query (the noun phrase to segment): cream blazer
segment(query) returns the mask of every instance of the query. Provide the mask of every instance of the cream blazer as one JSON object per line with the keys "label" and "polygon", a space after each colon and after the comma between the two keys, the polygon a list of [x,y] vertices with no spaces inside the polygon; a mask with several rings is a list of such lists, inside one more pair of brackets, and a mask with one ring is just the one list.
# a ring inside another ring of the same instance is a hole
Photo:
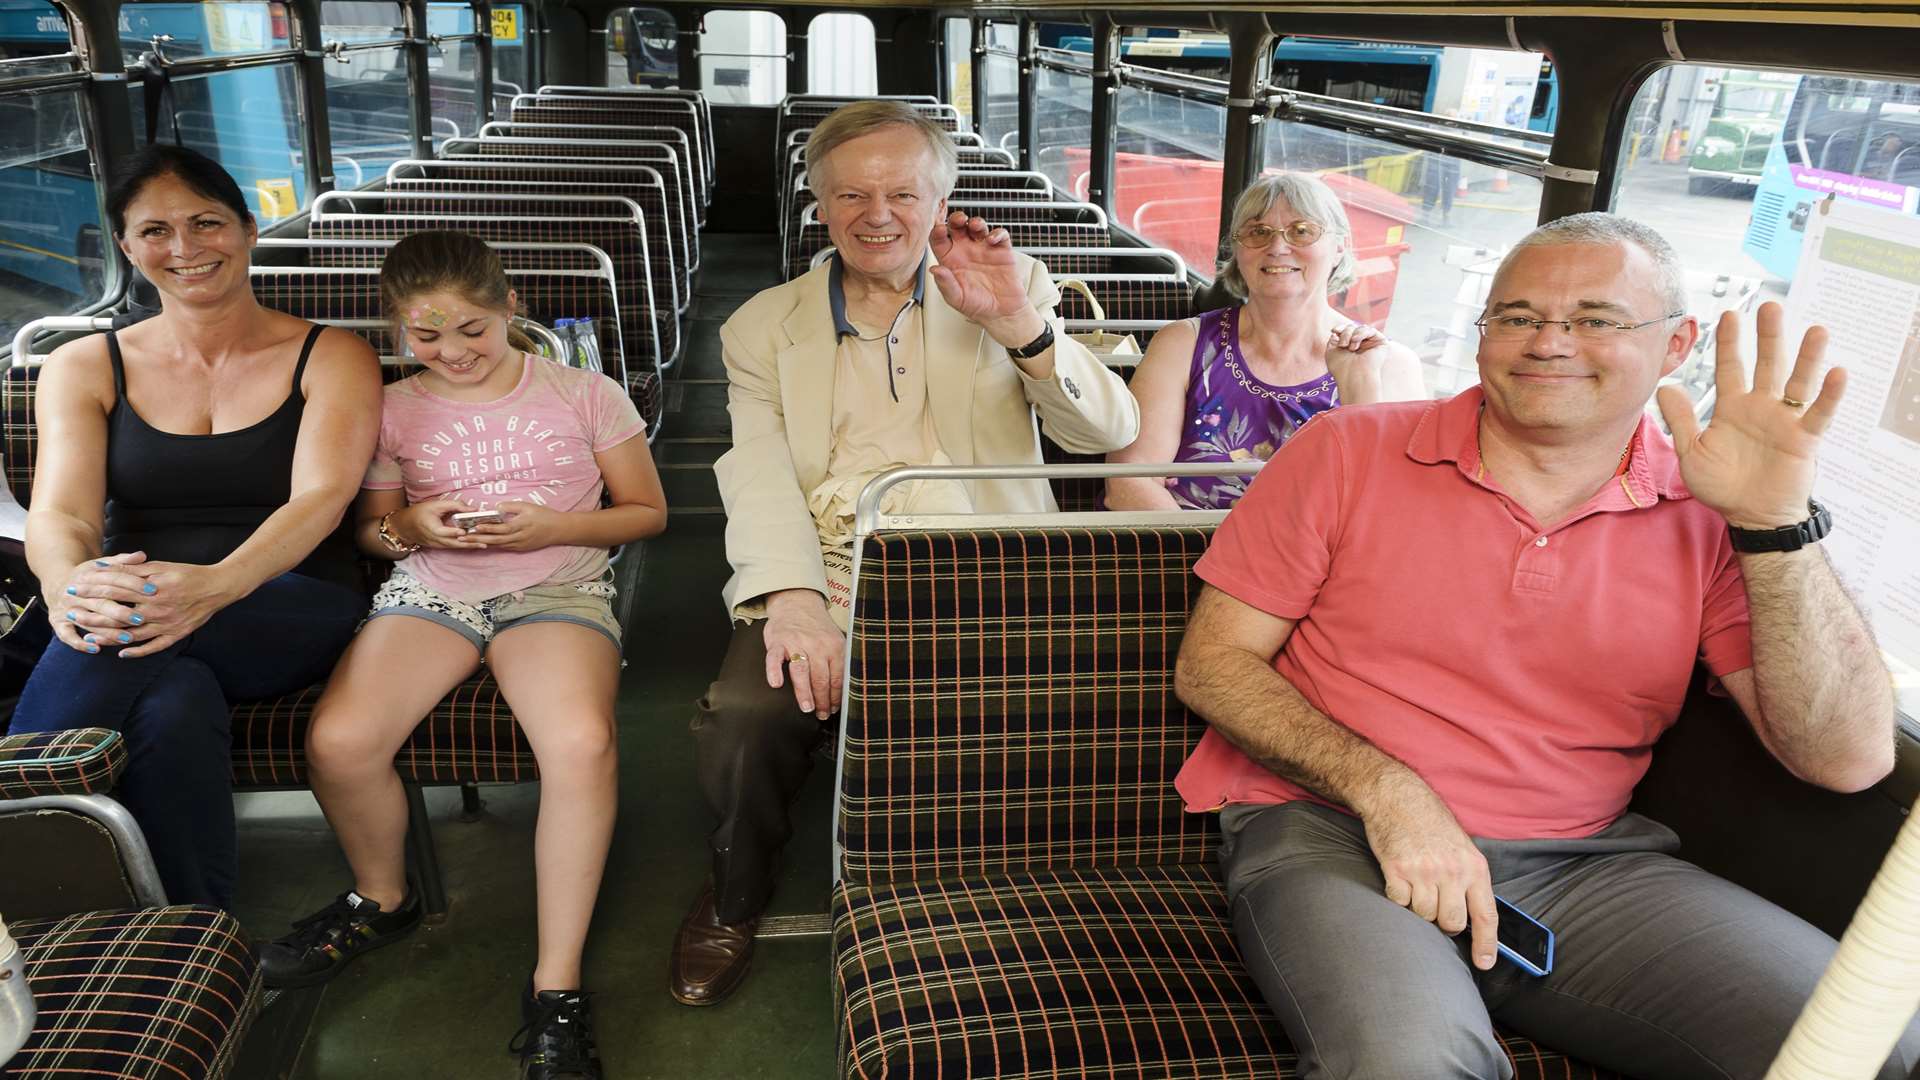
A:
{"label": "cream blazer", "polygon": [[[805,496],[827,479],[837,346],[828,300],[828,263],[749,299],[720,329],[734,445],[714,465],[726,514],[725,545],[734,572],[722,592],[728,611],[771,592],[804,587],[826,594],[826,581],[815,524]],[[1040,430],[1067,451],[1097,455],[1127,446],[1138,436],[1138,405],[1122,380],[1066,334],[1054,312],[1060,298],[1042,263],[1016,252],[1031,299],[1056,332],[1052,378],[1030,379],[986,332],[949,306],[933,281],[927,282],[921,319],[929,405],[941,449],[957,464],[1041,464]],[[1058,508],[1045,480],[971,481],[968,486],[973,508],[982,513],[1050,512]]]}

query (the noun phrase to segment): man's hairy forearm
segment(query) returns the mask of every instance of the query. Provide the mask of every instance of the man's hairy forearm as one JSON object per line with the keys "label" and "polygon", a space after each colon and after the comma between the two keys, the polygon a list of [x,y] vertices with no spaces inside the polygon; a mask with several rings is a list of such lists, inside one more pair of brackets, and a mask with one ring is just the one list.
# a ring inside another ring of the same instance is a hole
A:
{"label": "man's hairy forearm", "polygon": [[1894,732],[1891,681],[1866,623],[1818,547],[1795,552],[1740,555],[1750,611],[1755,685],[1762,738],[1778,758],[1804,780],[1842,790],[1856,790],[1873,784],[1892,767]]}
{"label": "man's hairy forearm", "polygon": [[1183,702],[1243,753],[1263,767],[1365,817],[1382,796],[1407,783],[1425,784],[1412,770],[1359,735],[1314,708],[1294,686],[1263,659],[1243,649],[1225,645],[1198,645],[1190,638],[1181,651],[1176,669],[1176,692]]}

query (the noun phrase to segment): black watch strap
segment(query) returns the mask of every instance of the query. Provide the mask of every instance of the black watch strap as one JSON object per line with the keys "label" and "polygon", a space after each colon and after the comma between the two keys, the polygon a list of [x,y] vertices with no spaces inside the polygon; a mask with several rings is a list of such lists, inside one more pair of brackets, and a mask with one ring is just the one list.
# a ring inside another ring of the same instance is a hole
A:
{"label": "black watch strap", "polygon": [[1810,499],[1808,518],[1796,524],[1773,529],[1751,530],[1729,526],[1731,545],[1736,552],[1753,553],[1795,551],[1828,535],[1832,529],[1832,516],[1824,506]]}
{"label": "black watch strap", "polygon": [[1026,345],[1018,348],[1007,348],[1007,352],[1010,357],[1017,360],[1029,359],[1039,355],[1053,345],[1055,338],[1053,326],[1049,323],[1038,337]]}

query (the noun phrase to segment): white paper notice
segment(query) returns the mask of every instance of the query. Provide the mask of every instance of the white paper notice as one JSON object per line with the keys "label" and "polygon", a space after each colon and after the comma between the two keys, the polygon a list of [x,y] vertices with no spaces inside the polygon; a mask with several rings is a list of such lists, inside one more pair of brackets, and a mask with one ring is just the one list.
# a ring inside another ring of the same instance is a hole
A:
{"label": "white paper notice", "polygon": [[[1895,662],[1896,674],[1908,682],[1920,664],[1920,218],[1838,200],[1820,205],[1810,216],[1801,262],[1788,299],[1789,341],[1797,342],[1806,325],[1821,323],[1831,332],[1828,362],[1847,369],[1848,383],[1841,409],[1823,444],[1815,496],[1833,510],[1836,531],[1824,543],[1838,572],[1866,609],[1881,644]],[[1911,703],[1920,689],[1909,685],[1901,697]]]}

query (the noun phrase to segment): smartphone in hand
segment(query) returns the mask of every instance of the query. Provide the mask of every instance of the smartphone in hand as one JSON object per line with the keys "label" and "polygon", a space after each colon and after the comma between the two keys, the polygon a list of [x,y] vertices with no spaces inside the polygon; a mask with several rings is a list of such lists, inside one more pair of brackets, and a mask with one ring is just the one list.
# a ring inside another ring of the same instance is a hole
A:
{"label": "smartphone in hand", "polygon": [[1503,898],[1496,896],[1495,903],[1498,915],[1497,951],[1523,970],[1535,976],[1546,976],[1552,971],[1556,938],[1551,930]]}
{"label": "smartphone in hand", "polygon": [[504,521],[504,517],[499,510],[478,510],[476,511],[456,512],[450,516],[450,521],[465,531],[471,532],[480,524],[496,524]]}

